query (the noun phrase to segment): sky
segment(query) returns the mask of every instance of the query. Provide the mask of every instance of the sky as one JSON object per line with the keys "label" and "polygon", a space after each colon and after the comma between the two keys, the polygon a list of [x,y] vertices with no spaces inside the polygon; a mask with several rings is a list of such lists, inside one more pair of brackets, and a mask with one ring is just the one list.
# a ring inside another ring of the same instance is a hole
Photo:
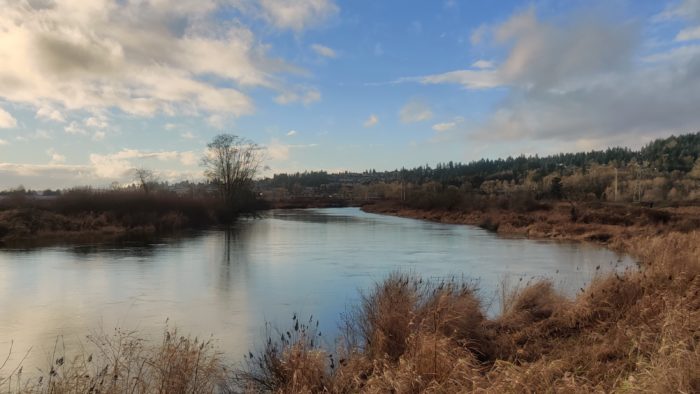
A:
{"label": "sky", "polygon": [[700,0],[515,1],[437,0],[424,1],[384,0],[0,0],[0,187],[61,188],[82,185],[102,186],[132,181],[132,168],[149,167],[162,181],[201,180],[200,159],[208,142],[219,133],[235,134],[260,144],[265,154],[264,174],[310,170],[346,171],[385,170],[443,162],[599,149],[611,146],[640,147],[654,138],[700,131]]}

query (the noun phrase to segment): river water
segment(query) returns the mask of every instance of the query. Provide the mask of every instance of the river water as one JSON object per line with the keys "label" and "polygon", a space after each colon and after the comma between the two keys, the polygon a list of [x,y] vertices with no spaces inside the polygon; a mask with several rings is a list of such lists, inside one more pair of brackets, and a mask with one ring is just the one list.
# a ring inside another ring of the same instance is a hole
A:
{"label": "river water", "polygon": [[365,213],[355,208],[269,211],[262,218],[239,221],[231,230],[215,229],[155,242],[126,242],[97,245],[70,245],[23,250],[0,249],[0,354],[4,358],[13,342],[13,360],[32,348],[26,364],[40,365],[50,358],[57,340],[69,347],[85,342],[86,334],[113,332],[115,327],[138,331],[140,335],[156,339],[166,326],[202,337],[213,336],[219,348],[235,359],[263,340],[265,323],[284,329],[290,328],[293,314],[318,319],[326,342],[332,344],[341,313],[358,300],[360,290],[366,290],[389,273],[397,270],[436,279],[454,277],[478,281],[481,297],[492,315],[498,310],[497,288],[502,282],[521,283],[543,277],[550,278],[559,289],[572,296],[597,275],[635,265],[631,259],[593,245],[499,237],[476,227],[444,224]]}

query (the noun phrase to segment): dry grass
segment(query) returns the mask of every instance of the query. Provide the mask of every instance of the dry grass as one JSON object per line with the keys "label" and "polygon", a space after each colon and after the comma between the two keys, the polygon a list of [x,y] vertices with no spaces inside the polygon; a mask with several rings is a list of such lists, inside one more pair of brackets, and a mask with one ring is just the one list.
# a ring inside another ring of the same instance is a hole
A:
{"label": "dry grass", "polygon": [[47,393],[57,394],[80,393],[209,393],[226,391],[230,374],[221,361],[221,355],[215,348],[211,341],[202,341],[196,338],[178,336],[176,330],[165,330],[161,344],[151,345],[131,332],[116,331],[111,335],[102,335],[90,337],[86,352],[70,358],[64,351],[55,351],[50,365],[44,370],[39,370],[38,376],[24,377],[21,366],[3,377],[0,373],[0,388],[1,392],[30,394]]}

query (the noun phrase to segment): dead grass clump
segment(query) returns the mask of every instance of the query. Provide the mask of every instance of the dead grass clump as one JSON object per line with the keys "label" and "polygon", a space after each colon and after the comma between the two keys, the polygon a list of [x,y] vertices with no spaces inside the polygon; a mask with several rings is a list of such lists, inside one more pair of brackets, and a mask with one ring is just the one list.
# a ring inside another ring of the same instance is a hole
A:
{"label": "dead grass clump", "polygon": [[460,346],[468,348],[482,358],[486,358],[490,352],[490,347],[486,340],[483,327],[484,317],[479,300],[475,294],[475,287],[470,284],[451,281],[441,283],[432,289],[429,284],[421,298],[423,301],[415,311],[414,324],[419,324],[418,331],[434,333],[457,342]]}
{"label": "dead grass clump", "polygon": [[268,339],[262,350],[246,355],[243,367],[233,373],[233,382],[236,387],[247,392],[312,393],[328,391],[331,384],[329,374],[331,370],[335,368],[335,360],[324,350],[320,346],[321,335],[318,331],[318,321],[314,322],[312,316],[307,323],[301,323],[295,314],[293,320],[293,329],[285,332],[278,330],[272,330],[268,325]]}
{"label": "dead grass clump", "polygon": [[566,305],[566,299],[555,291],[550,280],[545,279],[529,285],[522,289],[516,289],[509,291],[504,289],[502,299],[502,313],[499,319],[499,323],[507,327],[519,327],[549,318],[556,312]]}
{"label": "dead grass clump", "polygon": [[596,279],[585,289],[584,293],[579,295],[567,315],[575,324],[585,326],[592,322],[605,322],[617,320],[626,315],[631,307],[635,305],[644,294],[643,289],[640,285],[639,278],[634,275],[623,275],[613,274],[613,275]]}
{"label": "dead grass clump", "polygon": [[358,337],[365,353],[369,358],[380,359],[387,357],[392,361],[397,361],[404,352],[406,347],[406,340],[410,335],[416,307],[420,296],[419,292],[422,282],[400,273],[393,273],[385,280],[376,286],[373,292],[363,295],[359,309],[352,316],[349,325],[354,327],[357,338],[352,339],[356,345]]}

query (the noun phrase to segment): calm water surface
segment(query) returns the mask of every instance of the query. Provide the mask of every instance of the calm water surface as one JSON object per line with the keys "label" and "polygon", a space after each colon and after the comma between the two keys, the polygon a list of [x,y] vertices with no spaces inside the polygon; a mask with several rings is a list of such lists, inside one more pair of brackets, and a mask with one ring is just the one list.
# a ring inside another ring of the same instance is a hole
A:
{"label": "calm water surface", "polygon": [[392,271],[399,270],[432,278],[461,277],[477,279],[483,301],[497,311],[496,290],[504,277],[515,283],[541,277],[551,278],[560,289],[572,295],[599,273],[634,265],[630,259],[591,245],[502,238],[475,227],[434,223],[365,213],[356,208],[283,210],[267,212],[261,219],[241,221],[230,231],[210,230],[184,238],[160,240],[157,244],[77,245],[24,250],[0,250],[0,356],[6,354],[13,339],[15,357],[33,347],[27,363],[38,365],[49,359],[57,338],[69,348],[85,340],[86,334],[103,331],[109,333],[116,327],[139,330],[141,334],[157,339],[165,324],[200,337],[213,335],[221,349],[234,359],[263,339],[265,322],[284,328],[290,327],[292,313],[318,318],[326,341],[332,343],[341,312],[358,299],[358,289],[367,289]]}

